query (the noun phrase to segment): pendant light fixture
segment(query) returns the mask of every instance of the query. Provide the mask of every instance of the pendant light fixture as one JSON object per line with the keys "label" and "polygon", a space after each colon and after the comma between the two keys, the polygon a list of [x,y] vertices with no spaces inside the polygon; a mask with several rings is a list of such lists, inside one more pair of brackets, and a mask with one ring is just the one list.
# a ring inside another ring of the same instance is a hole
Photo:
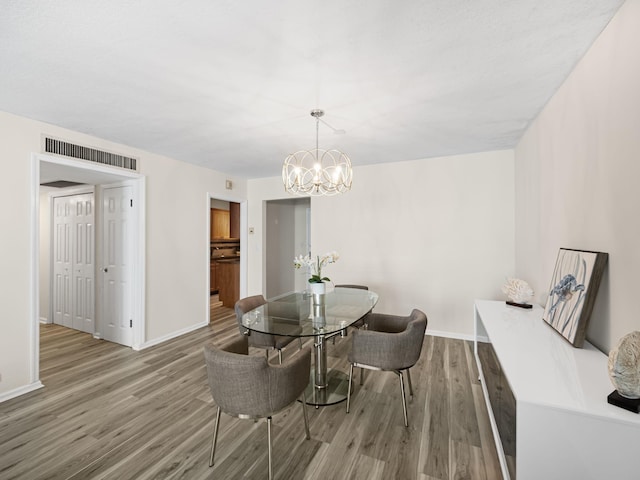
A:
{"label": "pendant light fixture", "polygon": [[353,173],[349,157],[344,153],[337,150],[321,150],[318,146],[318,139],[320,118],[324,115],[324,111],[319,109],[313,109],[310,115],[316,119],[316,150],[301,150],[287,156],[283,164],[282,175],[285,191],[296,195],[327,196],[348,192],[351,188]]}

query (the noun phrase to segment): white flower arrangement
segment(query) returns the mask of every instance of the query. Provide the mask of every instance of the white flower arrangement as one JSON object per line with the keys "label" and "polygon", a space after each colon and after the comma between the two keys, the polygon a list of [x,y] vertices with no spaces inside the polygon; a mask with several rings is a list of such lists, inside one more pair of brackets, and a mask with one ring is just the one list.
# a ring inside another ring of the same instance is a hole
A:
{"label": "white flower arrangement", "polygon": [[314,260],[310,255],[300,255],[294,258],[294,267],[297,269],[304,267],[309,268],[312,274],[308,281],[310,283],[322,283],[326,281],[330,281],[330,278],[322,276],[322,268],[327,265],[336,262],[339,258],[339,253],[332,251],[320,256],[316,256]]}

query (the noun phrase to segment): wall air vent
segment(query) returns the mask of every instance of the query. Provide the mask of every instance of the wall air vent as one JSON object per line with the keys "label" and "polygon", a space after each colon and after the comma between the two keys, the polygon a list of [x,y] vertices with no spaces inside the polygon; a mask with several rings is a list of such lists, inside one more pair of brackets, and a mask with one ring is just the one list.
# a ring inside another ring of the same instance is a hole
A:
{"label": "wall air vent", "polygon": [[45,152],[88,161],[101,164],[137,171],[137,159],[92,148],[74,144],[51,138],[45,136],[44,141],[44,148]]}

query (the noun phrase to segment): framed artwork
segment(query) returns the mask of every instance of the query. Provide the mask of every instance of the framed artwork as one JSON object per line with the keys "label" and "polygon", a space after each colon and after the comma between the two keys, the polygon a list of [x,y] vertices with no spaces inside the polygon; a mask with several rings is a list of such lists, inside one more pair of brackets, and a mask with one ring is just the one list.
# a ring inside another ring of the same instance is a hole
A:
{"label": "framed artwork", "polygon": [[575,347],[581,348],[584,342],[588,324],[595,300],[602,275],[608,259],[608,253],[584,251],[562,248],[559,251],[552,278],[549,294],[543,316],[544,321],[557,331]]}

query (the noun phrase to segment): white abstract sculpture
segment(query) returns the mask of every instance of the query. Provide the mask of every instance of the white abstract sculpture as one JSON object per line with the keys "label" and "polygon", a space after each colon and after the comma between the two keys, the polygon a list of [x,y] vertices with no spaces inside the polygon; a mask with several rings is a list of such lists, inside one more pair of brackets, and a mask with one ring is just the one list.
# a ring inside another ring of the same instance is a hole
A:
{"label": "white abstract sculpture", "polygon": [[533,298],[534,294],[533,290],[526,281],[520,279],[508,278],[506,283],[502,288],[502,290],[512,302],[520,304],[526,304]]}
{"label": "white abstract sculpture", "polygon": [[634,331],[624,336],[613,350],[609,354],[608,368],[611,381],[620,395],[626,398],[632,399],[636,399],[640,398],[640,331]]}

